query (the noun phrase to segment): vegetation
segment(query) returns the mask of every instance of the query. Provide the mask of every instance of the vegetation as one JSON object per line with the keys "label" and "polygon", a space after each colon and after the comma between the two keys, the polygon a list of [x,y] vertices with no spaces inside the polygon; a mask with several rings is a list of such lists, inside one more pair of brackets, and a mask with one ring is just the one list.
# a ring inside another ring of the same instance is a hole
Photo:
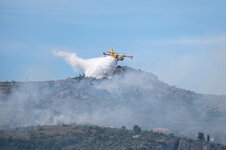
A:
{"label": "vegetation", "polygon": [[137,133],[137,129],[141,129],[140,127],[134,126],[133,130],[129,130],[124,127],[120,128],[121,129],[107,127],[103,128],[96,126],[74,126],[64,125],[60,126],[42,126],[34,127],[20,128],[9,130],[0,130],[0,150],[9,149],[18,149],[22,150],[31,149],[36,150],[40,149],[57,150],[66,149],[64,150],[79,149],[87,150],[89,149],[93,150],[98,149],[105,149],[118,150],[122,149],[127,150],[138,149],[142,150],[151,149],[167,149],[171,150],[175,149],[182,148],[180,144],[181,142],[186,145],[186,143],[192,143],[193,147],[197,143],[202,146],[210,145],[216,149],[219,147],[222,149],[226,149],[226,147],[212,143],[203,141],[196,141],[194,140],[176,137],[172,134],[166,135],[165,134],[151,131],[143,131],[139,130],[139,133]]}
{"label": "vegetation", "polygon": [[141,128],[139,126],[135,125],[134,124],[133,131],[137,134],[141,132]]}
{"label": "vegetation", "polygon": [[205,140],[204,133],[200,132],[198,134],[198,139],[201,140]]}

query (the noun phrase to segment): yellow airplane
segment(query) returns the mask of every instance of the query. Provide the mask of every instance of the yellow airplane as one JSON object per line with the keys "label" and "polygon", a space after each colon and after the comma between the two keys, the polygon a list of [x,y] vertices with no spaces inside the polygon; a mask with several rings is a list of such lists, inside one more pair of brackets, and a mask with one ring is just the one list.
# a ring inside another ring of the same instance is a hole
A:
{"label": "yellow airplane", "polygon": [[118,60],[116,61],[123,61],[124,59],[124,57],[128,57],[132,59],[133,57],[134,56],[130,56],[122,55],[124,54],[118,55],[114,50],[113,52],[113,48],[112,47],[110,51],[107,51],[107,53],[103,52],[104,56],[108,55],[113,57],[114,58]]}

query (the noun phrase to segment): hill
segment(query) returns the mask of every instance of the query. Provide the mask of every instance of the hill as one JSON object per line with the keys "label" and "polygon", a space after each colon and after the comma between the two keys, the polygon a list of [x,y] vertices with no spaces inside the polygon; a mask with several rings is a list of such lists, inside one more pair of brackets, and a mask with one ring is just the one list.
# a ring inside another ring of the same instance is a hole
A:
{"label": "hill", "polygon": [[16,150],[18,149],[22,150],[31,149],[37,150],[41,149],[45,149],[52,150],[50,149],[58,150],[62,149],[69,150],[73,149],[94,150],[98,149],[105,150],[147,150],[151,149],[160,150],[198,150],[202,149],[209,150],[225,150],[226,146],[209,142],[184,138],[177,137],[172,134],[167,135],[151,131],[146,131],[128,130],[124,128],[115,128],[92,126],[71,126],[65,125],[61,126],[41,126],[35,127],[19,128],[11,130],[1,130],[0,135],[0,149],[5,150],[12,149]]}
{"label": "hill", "polygon": [[118,66],[114,74],[111,78],[98,79],[92,78],[87,78],[83,76],[54,81],[30,82],[0,82],[0,128],[4,129],[7,128],[24,127],[34,125],[50,125],[69,124],[92,125],[120,127],[125,126],[130,129],[136,124],[147,130],[160,127],[169,129],[173,133],[179,136],[188,136],[193,138],[197,138],[197,133],[201,131],[215,138],[215,142],[226,143],[226,96],[206,95],[201,94],[171,86],[161,81],[154,74],[131,68],[125,66],[123,67]]}

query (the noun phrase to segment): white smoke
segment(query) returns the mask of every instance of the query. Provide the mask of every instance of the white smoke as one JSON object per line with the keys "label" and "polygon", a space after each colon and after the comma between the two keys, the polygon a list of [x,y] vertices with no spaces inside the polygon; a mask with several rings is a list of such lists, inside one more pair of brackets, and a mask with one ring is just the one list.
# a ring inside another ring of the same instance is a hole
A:
{"label": "white smoke", "polygon": [[74,53],[59,51],[61,52],[54,51],[54,55],[57,56],[63,57],[66,62],[72,66],[75,72],[79,71],[83,71],[86,77],[93,77],[99,79],[111,76],[115,69],[117,64],[117,60],[109,56],[105,57],[94,58],[88,59],[84,59],[80,58]]}

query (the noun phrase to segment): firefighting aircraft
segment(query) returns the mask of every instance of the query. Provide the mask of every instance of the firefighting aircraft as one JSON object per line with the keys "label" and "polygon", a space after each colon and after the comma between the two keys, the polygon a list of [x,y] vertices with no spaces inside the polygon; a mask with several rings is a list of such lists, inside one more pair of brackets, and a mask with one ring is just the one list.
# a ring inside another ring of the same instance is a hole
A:
{"label": "firefighting aircraft", "polygon": [[114,50],[113,52],[113,48],[112,47],[110,51],[107,51],[107,53],[103,52],[104,56],[108,55],[113,57],[114,58],[118,60],[116,61],[123,61],[124,59],[124,57],[128,57],[132,59],[133,57],[134,56],[130,56],[122,55],[124,54],[118,55]]}

